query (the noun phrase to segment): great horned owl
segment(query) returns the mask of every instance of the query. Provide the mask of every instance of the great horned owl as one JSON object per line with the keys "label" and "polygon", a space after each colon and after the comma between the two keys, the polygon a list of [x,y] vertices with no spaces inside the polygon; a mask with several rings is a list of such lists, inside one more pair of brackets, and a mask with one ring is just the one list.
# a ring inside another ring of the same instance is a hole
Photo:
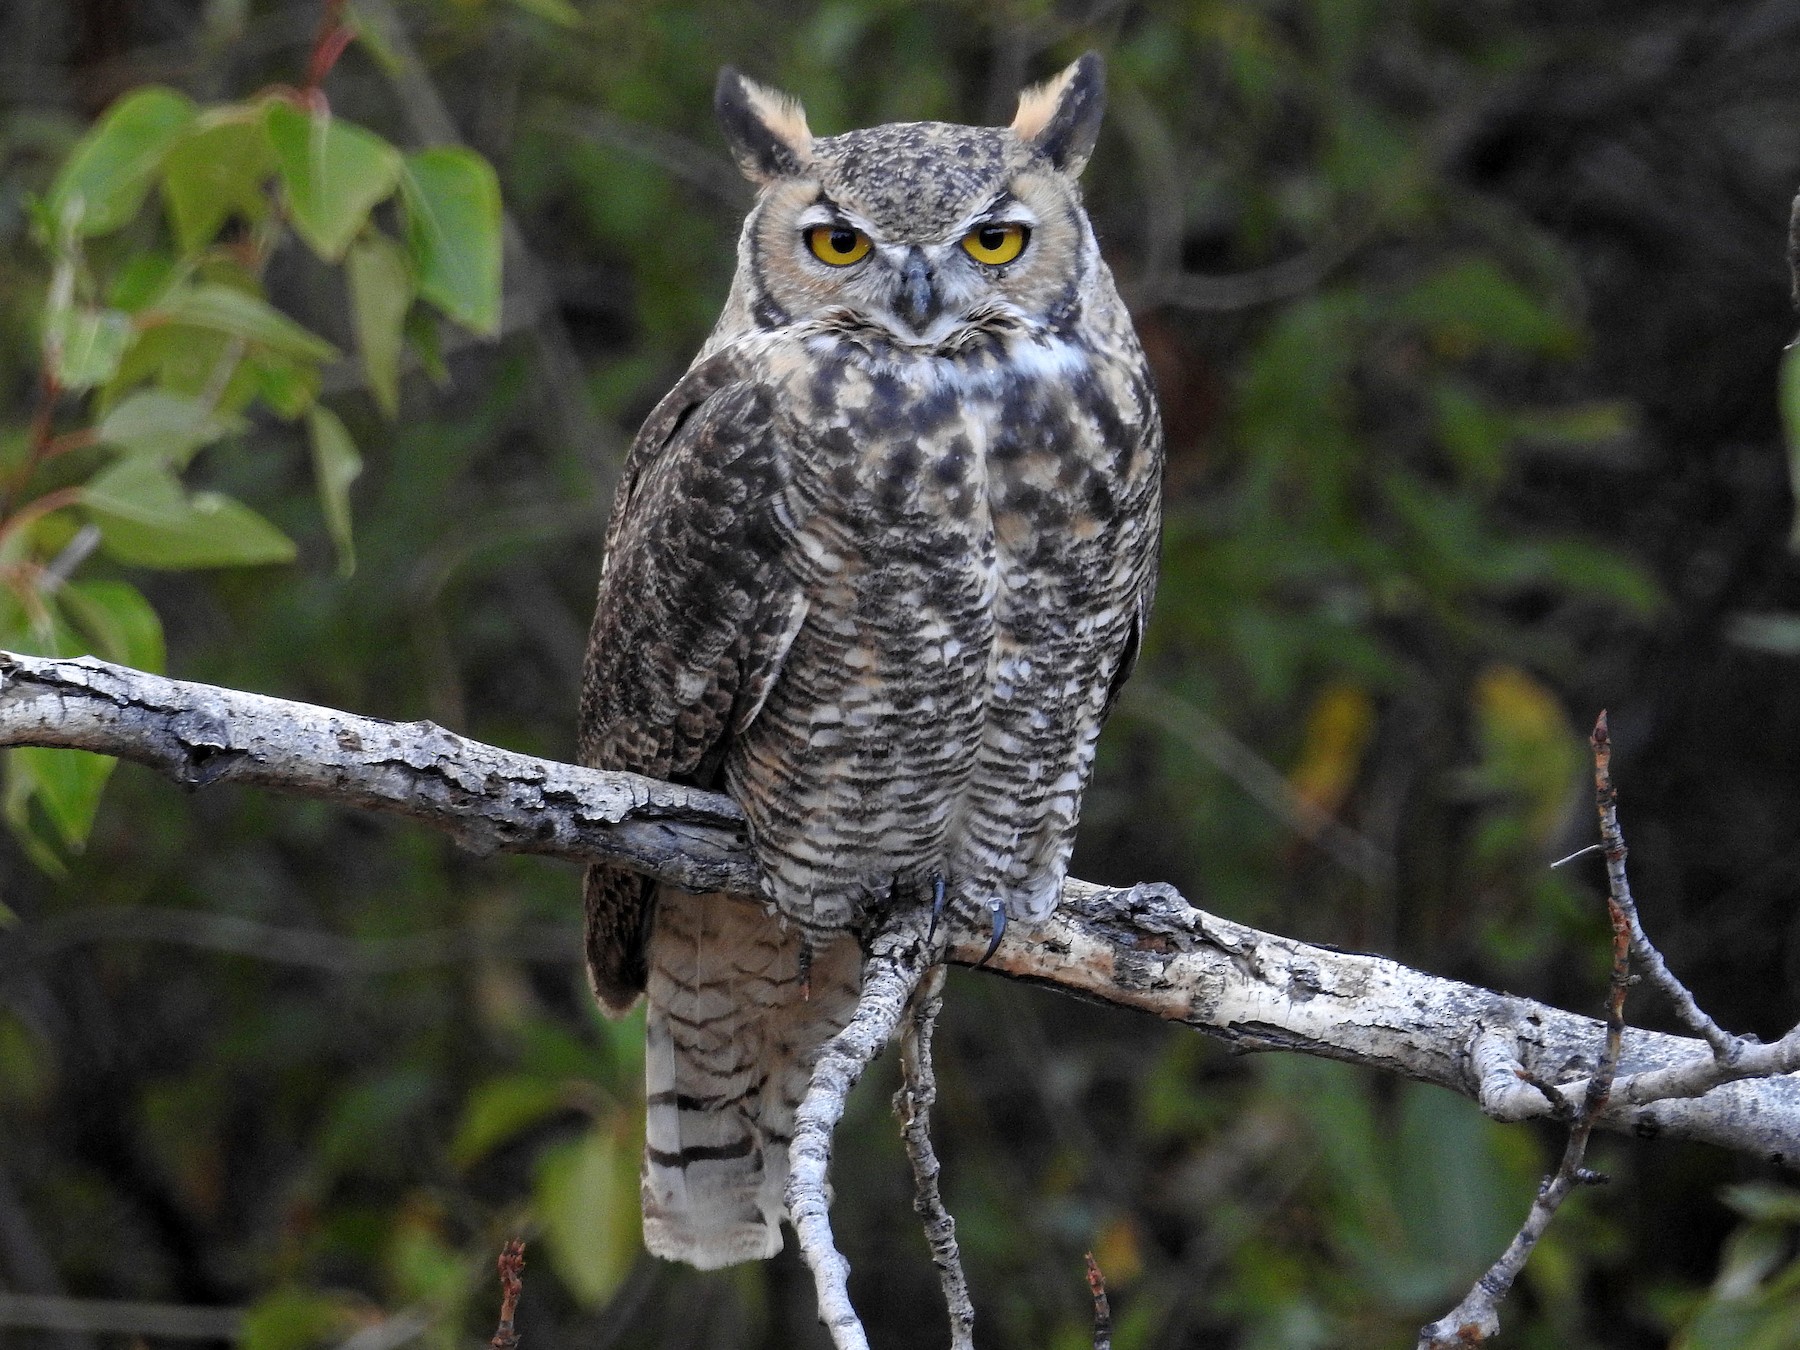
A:
{"label": "great horned owl", "polygon": [[885,905],[944,902],[960,913],[1041,920],[1057,902],[1100,727],[1133,662],[1154,588],[1162,437],[1147,364],[1083,208],[1076,181],[1094,146],[1103,103],[1102,62],[1091,53],[1022,98],[1009,128],[909,122],[815,139],[797,102],[723,70],[715,105],[736,161],[760,190],[742,231],[734,286],[713,335],[634,440],[611,518],[582,691],[581,761],[727,791],[746,813],[766,906],[663,888],[614,867],[593,866],[586,879],[587,963],[600,1002],[617,1014],[648,993],[647,1144],[642,1190],[646,1245],[705,1269],[778,1252],[791,1118],[818,1047],[848,1019],[860,973],[856,928]]}

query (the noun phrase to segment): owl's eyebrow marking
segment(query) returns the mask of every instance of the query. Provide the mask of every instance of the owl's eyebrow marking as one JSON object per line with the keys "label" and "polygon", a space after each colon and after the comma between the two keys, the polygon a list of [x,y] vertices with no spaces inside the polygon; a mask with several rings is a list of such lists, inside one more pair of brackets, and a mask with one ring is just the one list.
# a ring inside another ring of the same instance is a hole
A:
{"label": "owl's eyebrow marking", "polygon": [[971,219],[990,219],[1007,208],[1021,205],[1015,195],[1006,189],[1002,189],[984,206],[972,215]]}

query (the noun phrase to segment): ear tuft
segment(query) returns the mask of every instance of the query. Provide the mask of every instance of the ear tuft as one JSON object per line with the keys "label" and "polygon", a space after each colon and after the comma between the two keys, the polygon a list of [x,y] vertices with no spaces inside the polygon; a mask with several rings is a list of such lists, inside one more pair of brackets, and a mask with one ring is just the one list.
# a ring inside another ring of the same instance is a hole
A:
{"label": "ear tuft", "polygon": [[734,67],[726,66],[720,70],[715,92],[715,111],[732,153],[741,170],[752,182],[762,183],[800,173],[811,158],[812,138],[802,105],[792,97],[744,78]]}
{"label": "ear tuft", "polygon": [[1011,128],[1020,140],[1043,154],[1057,170],[1072,177],[1079,176],[1093,150],[1105,104],[1104,63],[1097,52],[1088,52],[1050,80],[1022,92]]}

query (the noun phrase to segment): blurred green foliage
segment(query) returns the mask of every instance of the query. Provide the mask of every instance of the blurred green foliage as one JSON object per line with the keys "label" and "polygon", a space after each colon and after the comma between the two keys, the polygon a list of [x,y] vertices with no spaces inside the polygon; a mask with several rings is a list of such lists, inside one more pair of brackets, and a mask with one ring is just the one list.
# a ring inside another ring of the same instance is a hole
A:
{"label": "blurred green foliage", "polygon": [[[0,646],[114,658],[184,676],[449,727],[565,758],[606,502],[620,447],[702,340],[723,299],[747,193],[710,130],[711,81],[726,60],[801,96],[819,133],[900,117],[1006,121],[1014,92],[1092,44],[1108,53],[1112,112],[1087,182],[1091,209],[1155,363],[1171,437],[1164,578],[1139,685],[1104,744],[1076,870],[1100,880],[1171,879],[1199,904],[1307,938],[1378,950],[1476,981],[1593,1007],[1607,958],[1590,890],[1543,865],[1581,831],[1592,670],[1668,627],[1698,632],[1691,577],[1645,534],[1600,528],[1569,488],[1649,453],[1648,397],[1602,375],[1589,241],[1557,234],[1477,172],[1487,128],[1533,79],[1610,68],[1587,34],[1508,7],[1232,0],[1105,5],[426,0],[353,6],[360,34],[315,96],[296,91],[322,18],[318,0],[192,0],[156,5],[21,0],[6,36],[47,78],[6,87],[0,118],[0,307],[7,399],[0,427]],[[636,1234],[642,1024],[600,1019],[578,974],[573,874],[533,859],[466,860],[435,838],[310,804],[231,793],[184,796],[146,774],[78,756],[11,751],[0,970],[0,1272],[77,1295],[248,1306],[252,1350],[333,1344],[384,1317],[410,1317],[444,1347],[492,1329],[492,1255],[514,1230],[532,1240],[521,1321],[532,1344],[801,1346],[823,1343],[794,1258],[708,1277],[649,1261]],[[1109,1279],[1120,1347],[1390,1347],[1449,1306],[1521,1219],[1555,1137],[1491,1124],[1449,1094],[1302,1059],[1237,1062],[1191,1035],[958,973],[943,1033],[938,1139],[987,1346],[1091,1344],[1080,1253],[1094,1249]],[[1508,1345],[1789,1344],[1793,1319],[1792,1197],[1768,1187],[1733,1192],[1743,1225],[1711,1266],[1731,1216],[1705,1198],[1733,1164],[1602,1140],[1615,1188],[1581,1194],[1558,1220],[1506,1310]],[[854,1099],[835,1175],[840,1231],[877,1344],[935,1342],[938,1299],[880,1080]]]}
{"label": "blurred green foliage", "polygon": [[[155,671],[163,667],[161,624],[140,590],[124,579],[82,583],[70,577],[94,550],[137,568],[177,569],[287,563],[296,557],[293,542],[252,508],[217,491],[190,492],[178,477],[200,451],[218,443],[247,446],[252,410],[306,424],[320,504],[345,575],[355,567],[348,495],[363,462],[340,417],[318,398],[325,369],[339,350],[267,302],[263,274],[289,229],[324,262],[345,262],[357,344],[370,390],[387,416],[395,416],[404,327],[416,296],[478,333],[493,334],[499,325],[501,244],[499,186],[487,161],[459,146],[404,155],[382,138],[333,116],[317,89],[274,91],[246,102],[201,108],[179,91],[151,86],[124,95],[76,142],[41,197],[27,202],[36,243],[51,255],[35,409],[6,462],[0,509],[0,647],[46,655],[98,654]],[[105,758],[22,749],[7,754],[5,800],[8,823],[40,866],[61,870],[57,849],[83,845],[111,765]],[[400,205],[408,246],[397,246],[372,215],[389,198]],[[35,825],[34,803],[55,830],[48,836]],[[77,404],[77,417],[57,416],[64,400]],[[144,210],[153,191],[162,211]]]}

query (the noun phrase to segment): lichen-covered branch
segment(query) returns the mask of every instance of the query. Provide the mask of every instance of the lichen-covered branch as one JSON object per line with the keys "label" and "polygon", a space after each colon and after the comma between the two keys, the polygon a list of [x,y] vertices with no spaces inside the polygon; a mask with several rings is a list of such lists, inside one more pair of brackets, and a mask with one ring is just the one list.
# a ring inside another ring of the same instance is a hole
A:
{"label": "lichen-covered branch", "polygon": [[835,1242],[830,1225],[828,1173],[833,1137],[851,1091],[869,1064],[884,1051],[899,1029],[914,993],[933,960],[922,913],[890,915],[867,941],[858,1006],[848,1025],[820,1049],[807,1091],[795,1113],[785,1200],[803,1258],[812,1273],[819,1298],[819,1314],[837,1350],[869,1350],[866,1335],[847,1293],[849,1266]]}
{"label": "lichen-covered branch", "polygon": [[602,773],[504,750],[457,735],[430,721],[400,723],[239,691],[158,677],[91,658],[60,660],[0,653],[0,745],[39,745],[95,751],[146,765],[193,789],[225,782],[338,801],[344,805],[404,816],[442,831],[479,856],[499,851],[543,854],[575,861],[611,858],[694,891],[755,889],[755,875],[739,813],[727,797],[623,773]]}
{"label": "lichen-covered branch", "polygon": [[[60,660],[0,654],[0,742],[94,750],[147,764],[192,787],[229,782],[318,797],[412,818],[477,851],[535,852],[572,860],[612,859],[692,889],[751,889],[754,874],[739,814],[728,798],[628,775],[591,771],[485,746],[428,723],[393,723],[299,703],[154,677],[89,658]],[[1506,1120],[1554,1116],[1567,1106],[1531,1083],[1556,1086],[1576,1101],[1597,1063],[1601,1023],[1538,1003],[1425,974],[1379,956],[1330,950],[1257,930],[1192,908],[1172,887],[1153,883],[1117,890],[1071,879],[1058,912],[1033,930],[1014,924],[986,970],[1182,1023],[1245,1048],[1292,1050],[1360,1064],[1452,1088]],[[1597,1119],[1597,1128],[1700,1140],[1792,1167],[1800,1157],[1800,1079],[1785,1070],[1800,1052],[1786,1041],[1740,1052],[1758,1068],[1782,1070],[1777,1076],[1726,1081],[1697,1096],[1652,1100],[1651,1086],[1693,1087],[1722,1072],[1704,1040],[1626,1029],[1615,1090]],[[980,960],[988,934],[958,925],[949,935],[948,959],[969,966]]]}

